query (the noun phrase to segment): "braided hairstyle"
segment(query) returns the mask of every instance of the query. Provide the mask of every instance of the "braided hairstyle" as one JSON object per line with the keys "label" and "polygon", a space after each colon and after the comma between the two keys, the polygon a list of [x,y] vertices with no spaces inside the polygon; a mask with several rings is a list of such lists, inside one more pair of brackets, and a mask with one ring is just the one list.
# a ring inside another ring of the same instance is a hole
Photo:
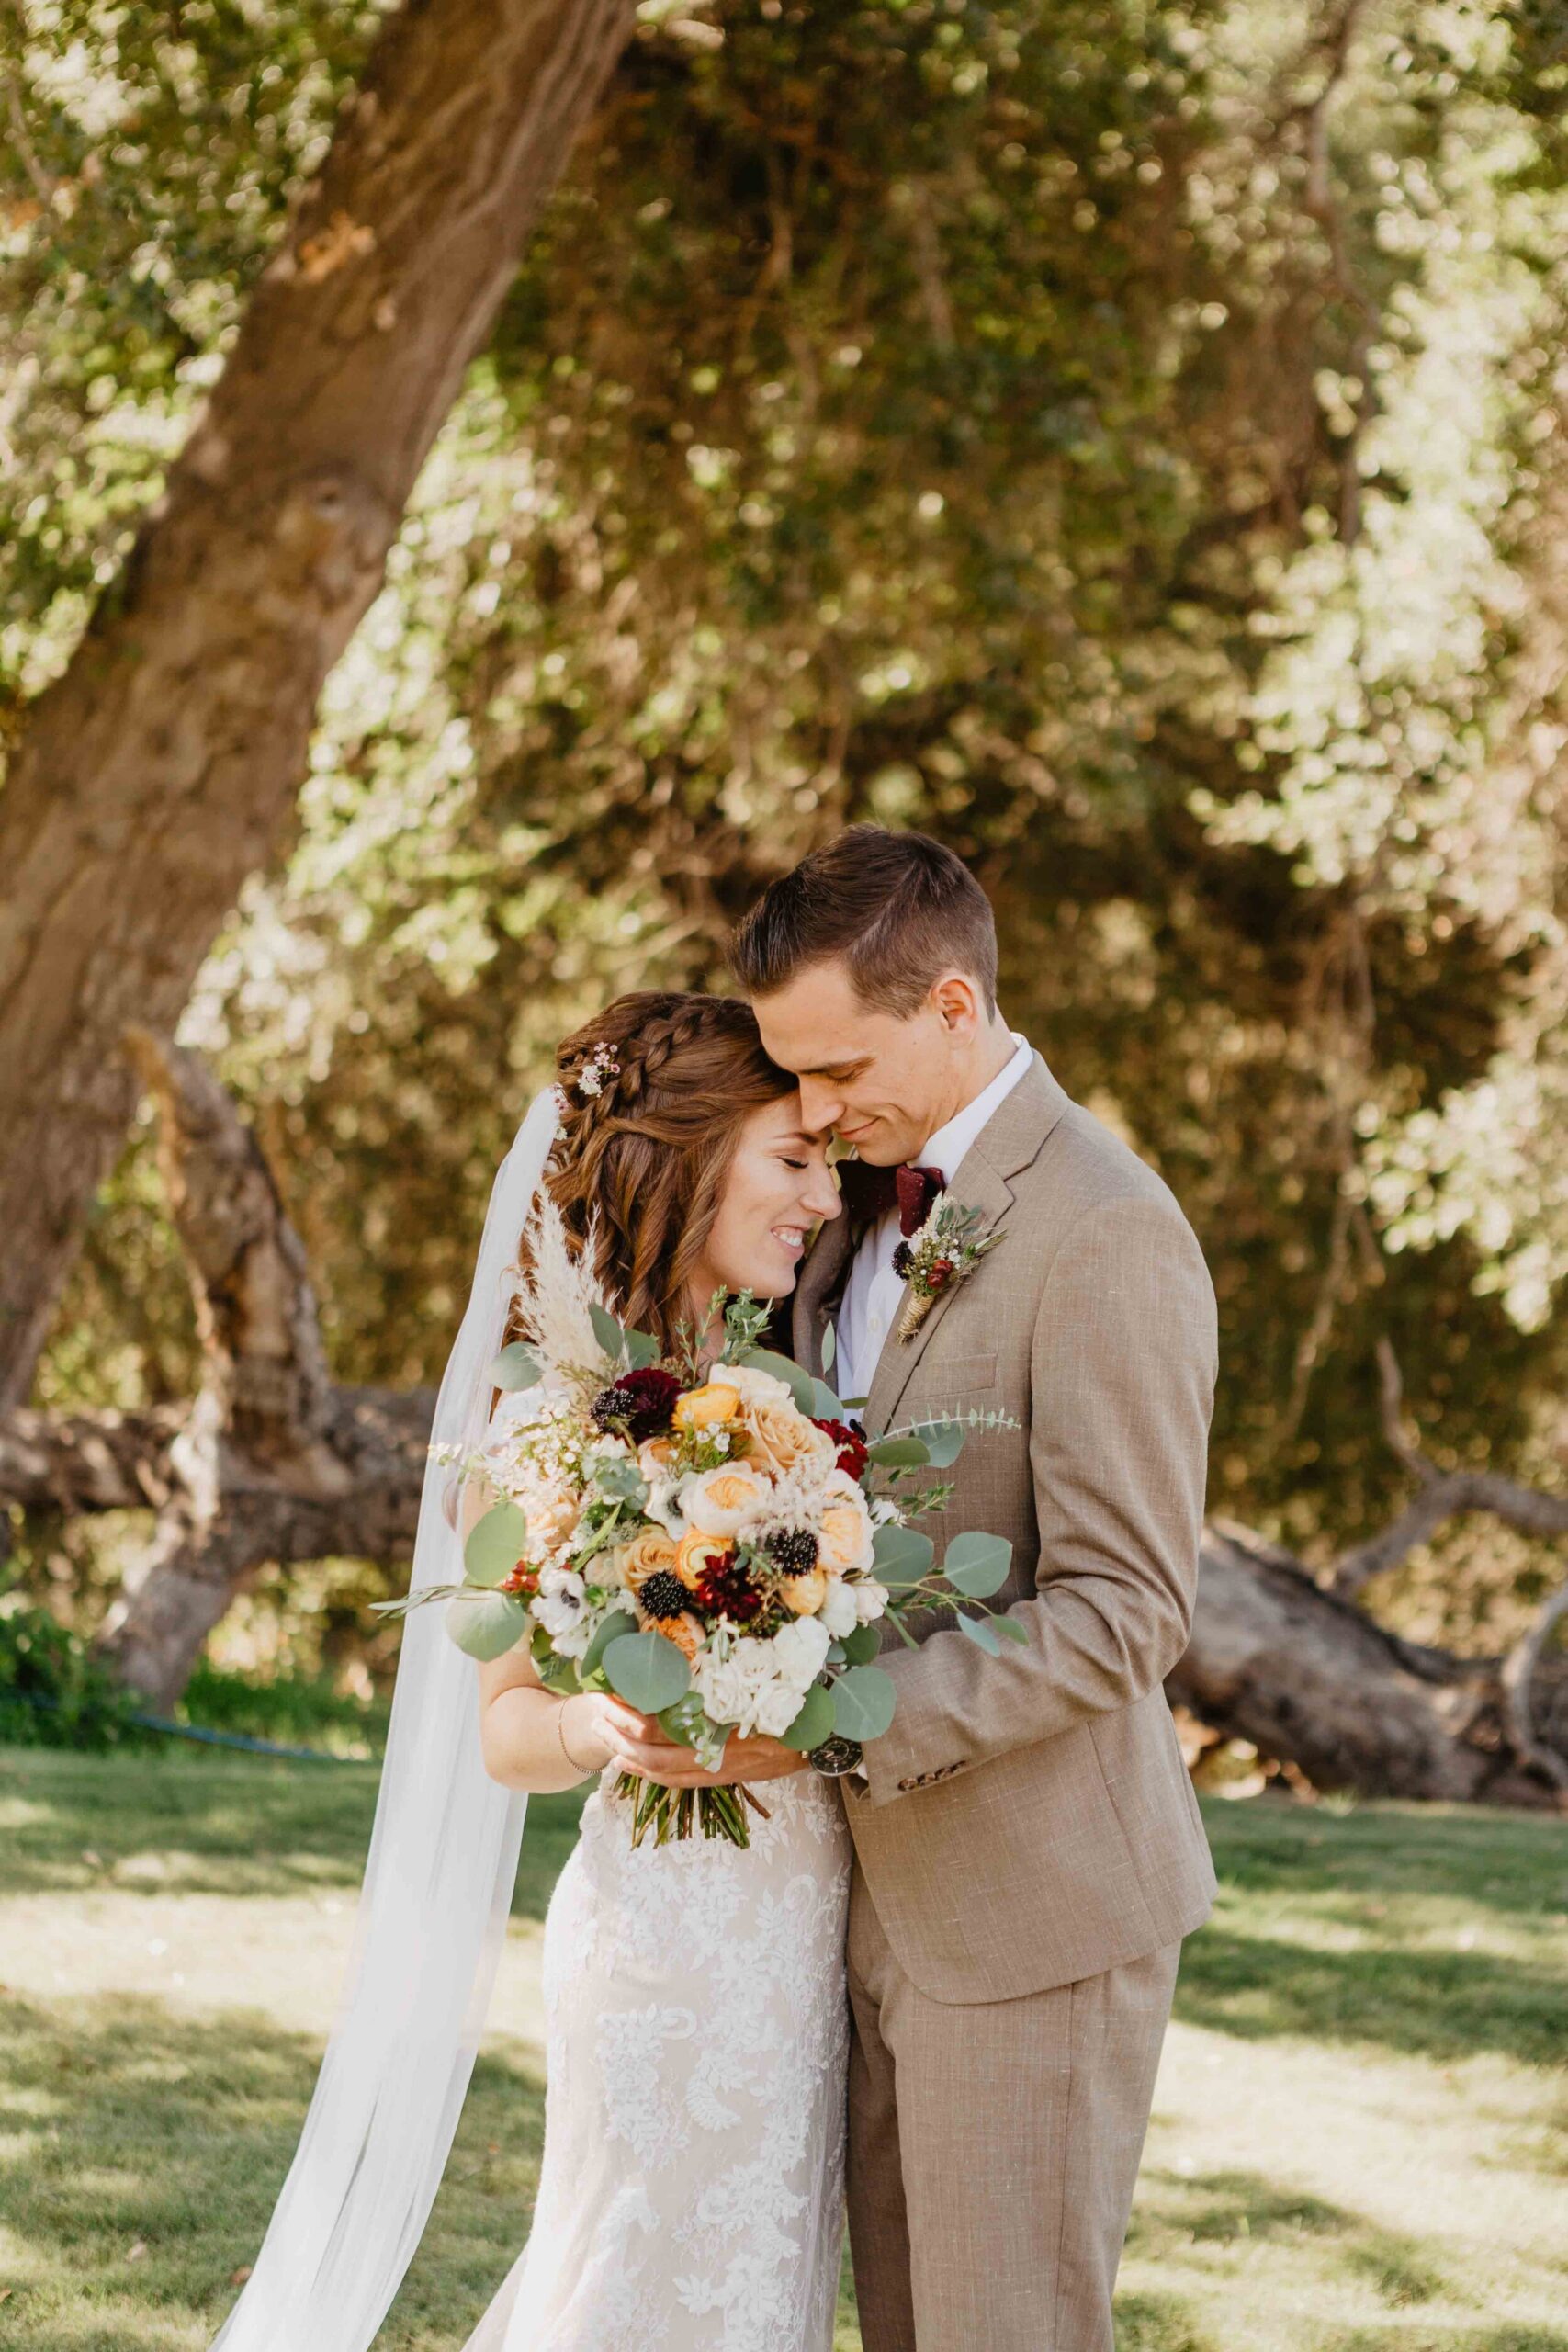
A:
{"label": "braided hairstyle", "polygon": [[[595,1282],[628,1327],[651,1332],[667,1351],[676,1344],[678,1324],[692,1319],[686,1286],[708,1239],[742,1125],[750,1113],[795,1091],[798,1080],[767,1058],[751,1010],[743,1001],[689,993],[642,991],[625,994],[558,1046],[557,1060],[564,1102],[562,1127],[544,1180],[577,1251],[593,1244]],[[594,1094],[577,1083],[586,1069],[592,1085],[596,1056],[619,1065]],[[507,1339],[529,1335],[509,1326]]]}

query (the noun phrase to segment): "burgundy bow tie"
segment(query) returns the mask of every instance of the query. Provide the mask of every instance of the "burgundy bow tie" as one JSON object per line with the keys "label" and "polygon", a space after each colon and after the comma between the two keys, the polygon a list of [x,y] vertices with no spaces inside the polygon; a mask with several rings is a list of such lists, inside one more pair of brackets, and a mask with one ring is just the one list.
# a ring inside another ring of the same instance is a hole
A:
{"label": "burgundy bow tie", "polygon": [[912,1237],[924,1222],[937,1195],[944,1189],[944,1176],[940,1169],[907,1164],[881,1168],[854,1159],[840,1162],[837,1170],[848,1212],[855,1224],[874,1223],[890,1206],[897,1205],[902,1236]]}

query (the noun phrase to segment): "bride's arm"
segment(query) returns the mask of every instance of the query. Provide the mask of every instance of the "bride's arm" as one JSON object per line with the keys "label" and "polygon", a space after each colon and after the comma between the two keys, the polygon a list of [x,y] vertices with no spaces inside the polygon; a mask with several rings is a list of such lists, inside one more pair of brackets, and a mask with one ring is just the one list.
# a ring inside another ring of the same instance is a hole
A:
{"label": "bride's arm", "polygon": [[[579,1693],[564,1698],[542,1686],[525,1643],[479,1667],[481,1747],[487,1774],[504,1787],[539,1794],[566,1790],[600,1772],[612,1752],[602,1720],[606,1702],[594,1693]],[[466,1482],[460,1530],[464,1538],[497,1498],[488,1480],[476,1476]]]}

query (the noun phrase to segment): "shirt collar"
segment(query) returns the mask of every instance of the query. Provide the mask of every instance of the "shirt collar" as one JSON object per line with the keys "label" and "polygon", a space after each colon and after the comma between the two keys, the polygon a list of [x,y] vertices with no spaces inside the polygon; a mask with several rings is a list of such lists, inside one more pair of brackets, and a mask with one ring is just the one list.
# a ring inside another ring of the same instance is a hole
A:
{"label": "shirt collar", "polygon": [[950,1186],[963,1159],[1003,1100],[1023,1078],[1033,1062],[1033,1048],[1024,1036],[1010,1031],[1016,1051],[986,1088],[928,1140],[919,1156],[919,1163],[940,1169],[944,1184]]}

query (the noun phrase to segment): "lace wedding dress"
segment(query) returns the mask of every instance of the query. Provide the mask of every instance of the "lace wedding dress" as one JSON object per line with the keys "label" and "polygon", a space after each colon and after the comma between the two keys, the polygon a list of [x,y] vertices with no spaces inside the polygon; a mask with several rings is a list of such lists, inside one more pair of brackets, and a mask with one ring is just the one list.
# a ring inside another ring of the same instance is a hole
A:
{"label": "lace wedding dress", "polygon": [[[547,2082],[544,2155],[530,2238],[463,2352],[829,2352],[840,2258],[849,2026],[844,1952],[852,1849],[837,1787],[809,1770],[760,1785],[748,1849],[705,1838],[632,1848],[630,1803],[615,1794],[613,1766],[583,1806],[580,1840],[558,1880],[547,1916],[543,1957]],[[537,1390],[503,1395],[489,1425],[498,1436],[537,1410]]]}
{"label": "lace wedding dress", "polygon": [[614,1794],[612,1769],[584,1806],[581,1840],[556,1883],[544,1939],[547,2081],[545,2152],[531,2237],[464,2352],[829,2352],[840,2256],[848,2023],[843,1958],[851,1852],[837,1789],[809,1771],[758,1787],[771,1818],[752,1817],[749,1849],[705,1838],[632,1849],[629,1804]]}

